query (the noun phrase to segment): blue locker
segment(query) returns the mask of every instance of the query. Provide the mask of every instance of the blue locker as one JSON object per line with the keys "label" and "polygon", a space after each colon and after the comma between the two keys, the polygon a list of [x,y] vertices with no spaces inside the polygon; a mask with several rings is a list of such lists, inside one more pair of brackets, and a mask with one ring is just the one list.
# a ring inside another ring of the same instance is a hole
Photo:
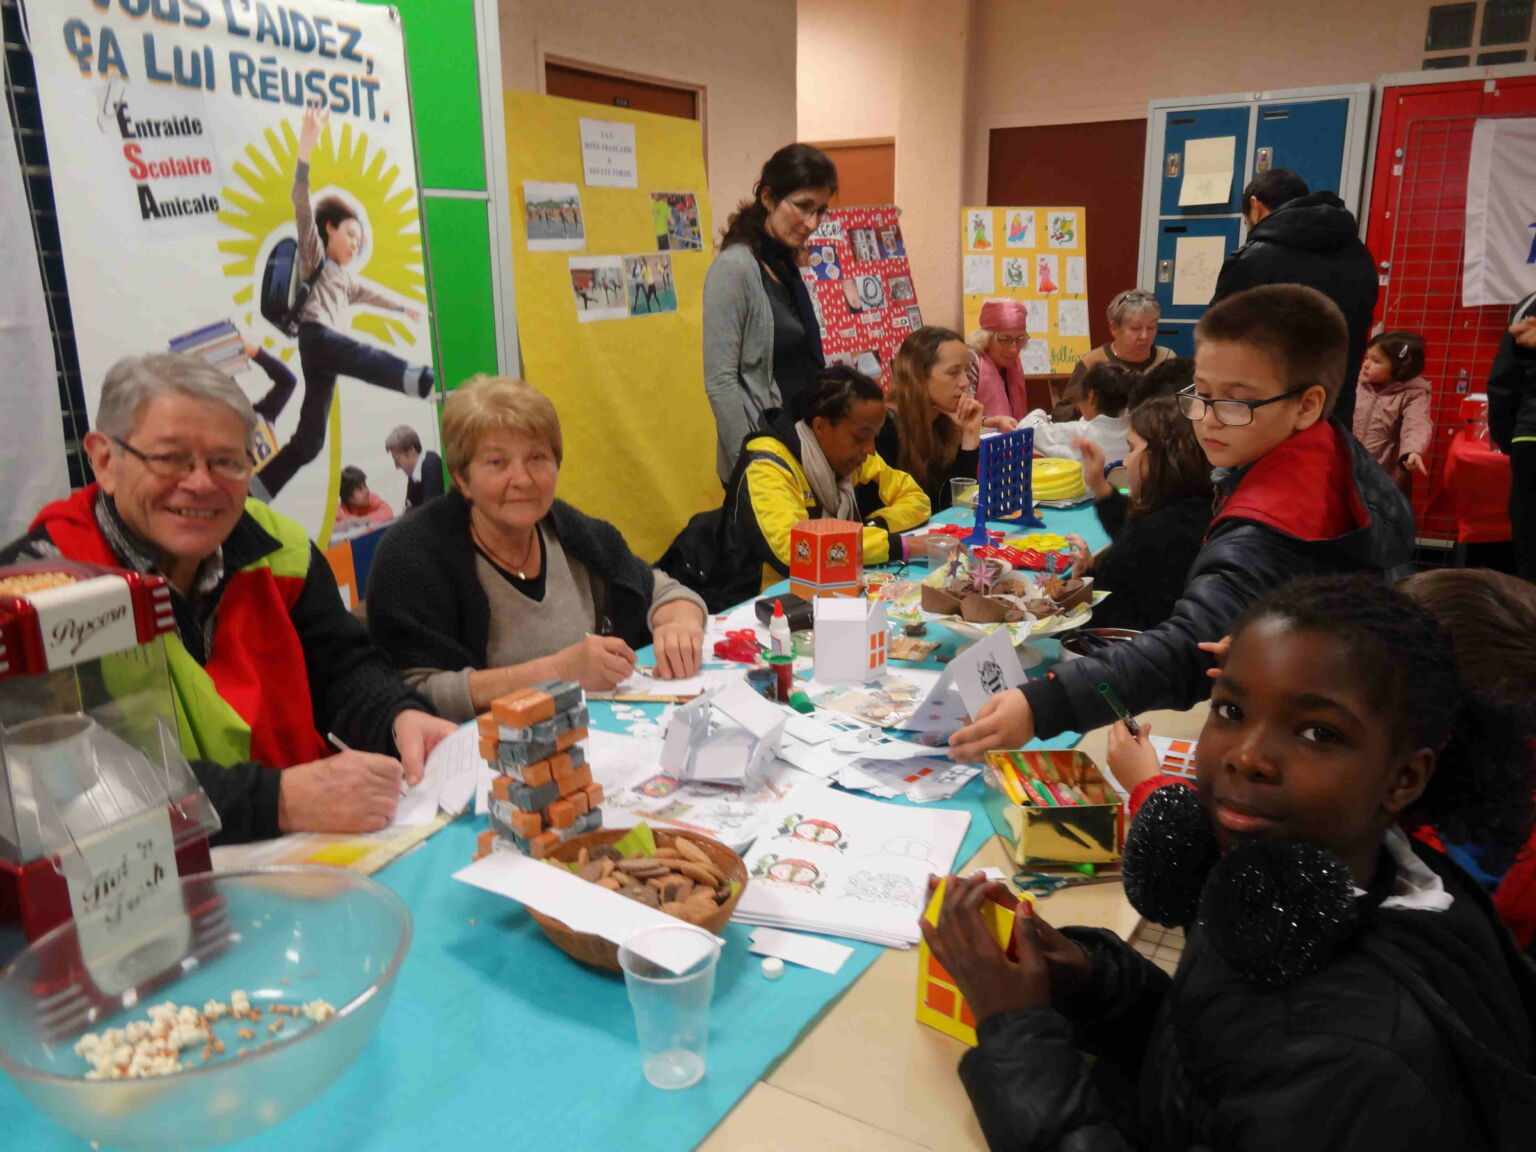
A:
{"label": "blue locker", "polygon": [[1228,254],[1237,247],[1240,221],[1237,217],[1228,216],[1208,219],[1186,217],[1178,220],[1159,221],[1156,253],[1155,292],[1164,321],[1195,321],[1204,313],[1209,301],[1202,301],[1199,305],[1173,305],[1174,278],[1177,270],[1178,242],[1181,237],[1220,236],[1224,238],[1224,251]]}
{"label": "blue locker", "polygon": [[1193,358],[1194,354],[1193,334],[1194,323],[1165,324],[1159,326],[1155,344],[1171,349],[1176,356]]}
{"label": "blue locker", "polygon": [[[1344,98],[1330,100],[1265,104],[1259,106],[1254,145],[1254,172],[1264,167],[1289,169],[1303,177],[1312,192],[1325,191],[1340,192],[1350,101]],[[1271,149],[1266,166],[1262,152],[1265,147]]]}
{"label": "blue locker", "polygon": [[[1160,212],[1161,216],[1208,216],[1239,212],[1238,200],[1244,181],[1245,162],[1247,158],[1251,109],[1247,106],[1225,108],[1195,109],[1170,113],[1167,118],[1163,154],[1158,160],[1162,165]],[[1226,136],[1235,137],[1234,171],[1227,203],[1180,207],[1179,197],[1184,177],[1184,161],[1187,141]],[[1170,176],[1167,159],[1172,153],[1179,156],[1177,174]]]}

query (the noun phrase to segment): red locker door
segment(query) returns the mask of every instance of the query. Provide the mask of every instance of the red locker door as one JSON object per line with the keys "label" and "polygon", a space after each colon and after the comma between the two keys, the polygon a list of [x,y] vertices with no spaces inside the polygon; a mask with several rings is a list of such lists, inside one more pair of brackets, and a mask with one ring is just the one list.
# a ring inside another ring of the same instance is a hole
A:
{"label": "red locker door", "polygon": [[1507,321],[1507,307],[1463,308],[1460,299],[1467,168],[1474,125],[1480,116],[1536,116],[1536,79],[1535,75],[1491,80],[1452,81],[1385,89],[1375,155],[1366,240],[1385,277],[1377,314],[1385,329],[1417,331],[1426,341],[1426,376],[1433,384],[1436,433],[1428,483],[1415,476],[1414,502],[1421,538],[1454,540],[1454,521],[1437,500],[1446,444],[1458,426],[1462,395],[1481,391]]}

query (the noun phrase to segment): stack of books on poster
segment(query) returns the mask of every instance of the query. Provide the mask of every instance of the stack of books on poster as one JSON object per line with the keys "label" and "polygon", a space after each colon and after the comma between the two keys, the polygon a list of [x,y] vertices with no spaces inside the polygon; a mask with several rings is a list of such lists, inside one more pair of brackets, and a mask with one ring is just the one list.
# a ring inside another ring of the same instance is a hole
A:
{"label": "stack of books on poster", "polygon": [[200,356],[212,366],[227,373],[233,373],[245,367],[242,336],[232,322],[225,320],[172,338],[169,344],[169,352]]}
{"label": "stack of books on poster", "polygon": [[773,813],[744,856],[751,877],[732,918],[746,924],[819,933],[904,949],[920,940],[918,922],[927,899],[927,877],[950,873],[971,821],[969,812],[927,807],[917,808],[858,798],[830,788],[796,796]]}

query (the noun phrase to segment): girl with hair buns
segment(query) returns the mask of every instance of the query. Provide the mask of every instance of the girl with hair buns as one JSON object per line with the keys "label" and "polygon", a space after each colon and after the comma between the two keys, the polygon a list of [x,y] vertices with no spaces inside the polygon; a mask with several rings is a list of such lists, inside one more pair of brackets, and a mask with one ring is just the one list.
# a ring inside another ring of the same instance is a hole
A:
{"label": "girl with hair buns", "polygon": [[794,143],[779,150],[765,163],[750,200],[744,201],[728,221],[719,251],[706,276],[703,303],[703,351],[705,387],[717,424],[716,462],[718,475],[724,484],[746,437],[763,426],[769,410],[791,407],[799,392],[824,363],[817,315],[799,270],[806,243],[824,217],[838,185],[835,164],[813,145]]}

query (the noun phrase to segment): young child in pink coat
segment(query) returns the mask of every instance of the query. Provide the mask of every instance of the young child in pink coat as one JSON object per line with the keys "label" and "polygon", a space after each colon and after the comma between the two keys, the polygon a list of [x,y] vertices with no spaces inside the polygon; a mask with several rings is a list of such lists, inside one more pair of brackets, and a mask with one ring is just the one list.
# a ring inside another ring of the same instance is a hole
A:
{"label": "young child in pink coat", "polygon": [[1410,495],[1409,472],[1427,476],[1427,459],[1433,434],[1430,383],[1421,375],[1425,362],[1424,341],[1418,334],[1398,331],[1379,334],[1368,345],[1360,371],[1353,422],[1354,434],[1405,494]]}

